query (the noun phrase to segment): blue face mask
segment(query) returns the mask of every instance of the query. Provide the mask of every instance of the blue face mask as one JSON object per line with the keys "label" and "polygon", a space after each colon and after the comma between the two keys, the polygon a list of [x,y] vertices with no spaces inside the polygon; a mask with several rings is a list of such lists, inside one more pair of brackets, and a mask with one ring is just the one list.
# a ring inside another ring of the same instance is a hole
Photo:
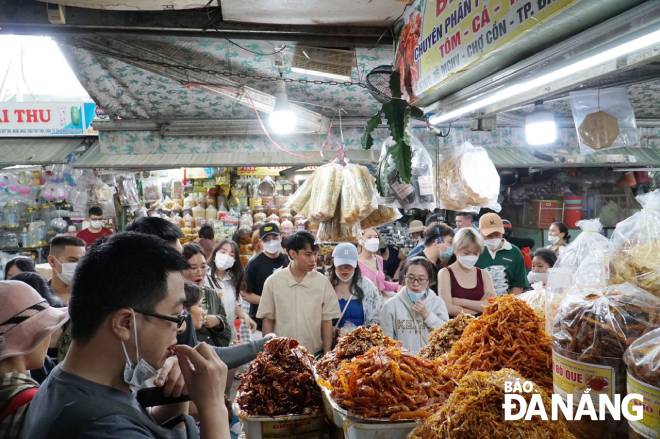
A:
{"label": "blue face mask", "polygon": [[441,254],[441,258],[444,259],[448,260],[449,259],[453,256],[453,248],[450,246],[448,249]]}

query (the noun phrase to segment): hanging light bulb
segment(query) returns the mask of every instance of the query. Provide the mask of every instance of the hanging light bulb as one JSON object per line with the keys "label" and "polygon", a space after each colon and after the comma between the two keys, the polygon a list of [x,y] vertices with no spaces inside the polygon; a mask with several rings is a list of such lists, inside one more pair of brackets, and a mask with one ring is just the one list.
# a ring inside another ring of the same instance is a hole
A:
{"label": "hanging light bulb", "polygon": [[557,140],[557,127],[553,113],[543,109],[541,105],[537,104],[534,111],[525,118],[525,134],[526,140],[529,145],[536,146],[552,144]]}
{"label": "hanging light bulb", "polygon": [[273,132],[277,134],[284,135],[292,133],[296,127],[297,121],[296,115],[289,104],[286,89],[286,85],[283,81],[278,84],[278,91],[275,98],[275,104],[273,110],[270,114],[269,119],[269,125]]}

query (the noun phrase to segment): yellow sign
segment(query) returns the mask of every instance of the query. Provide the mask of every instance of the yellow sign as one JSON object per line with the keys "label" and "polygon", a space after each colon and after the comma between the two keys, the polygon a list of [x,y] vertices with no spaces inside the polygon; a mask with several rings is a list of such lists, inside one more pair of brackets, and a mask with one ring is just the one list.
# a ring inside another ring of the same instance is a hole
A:
{"label": "yellow sign", "polygon": [[635,393],[643,396],[643,403],[644,415],[642,420],[638,421],[629,421],[630,427],[644,437],[654,439],[660,438],[660,388],[649,385],[638,380],[629,373],[627,375],[627,394]]}
{"label": "yellow sign", "polygon": [[404,26],[401,33],[394,66],[401,74],[402,84],[412,100],[430,90],[453,74],[465,69],[489,56],[505,45],[512,44],[521,39],[530,30],[578,2],[577,0],[418,0],[407,12]]}
{"label": "yellow sign", "polygon": [[593,364],[576,361],[565,357],[553,351],[553,385],[554,393],[560,394],[565,399],[568,394],[573,394],[573,401],[576,406],[582,396],[589,389],[589,394],[596,398],[600,394],[608,395],[612,401],[615,393],[615,371],[613,367]]}
{"label": "yellow sign", "polygon": [[241,167],[237,169],[238,176],[258,177],[275,176],[279,176],[280,171],[287,169],[287,167]]}

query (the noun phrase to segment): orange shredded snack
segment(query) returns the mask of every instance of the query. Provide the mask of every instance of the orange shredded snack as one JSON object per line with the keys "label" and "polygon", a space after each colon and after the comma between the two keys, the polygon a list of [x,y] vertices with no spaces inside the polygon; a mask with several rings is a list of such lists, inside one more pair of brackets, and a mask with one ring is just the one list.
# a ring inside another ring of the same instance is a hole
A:
{"label": "orange shredded snack", "polygon": [[446,400],[454,385],[437,376],[434,362],[406,353],[395,347],[374,347],[365,354],[343,362],[338,370],[330,379],[332,390],[331,396],[342,407],[348,410],[351,414],[367,418],[388,418],[393,421],[402,420],[422,419],[431,415]]}
{"label": "orange shredded snack", "polygon": [[533,381],[546,390],[552,392],[552,341],[545,331],[543,321],[527,304],[512,295],[507,295],[491,299],[482,316],[470,322],[460,339],[454,344],[449,352],[437,360],[439,374],[456,382],[472,371],[495,371],[505,368],[514,369],[527,379]]}
{"label": "orange shredded snack", "polygon": [[[409,435],[408,439],[474,439],[478,438],[499,439],[575,439],[563,421],[543,421],[537,416],[529,420],[505,421],[503,407],[506,382],[524,381],[525,379],[512,369],[503,369],[496,372],[473,372],[465,376],[443,406],[434,414],[428,418]],[[533,385],[532,393],[540,393],[547,413],[551,414],[551,401],[547,394],[537,386]],[[531,393],[517,393],[523,396],[528,403],[531,399]]]}

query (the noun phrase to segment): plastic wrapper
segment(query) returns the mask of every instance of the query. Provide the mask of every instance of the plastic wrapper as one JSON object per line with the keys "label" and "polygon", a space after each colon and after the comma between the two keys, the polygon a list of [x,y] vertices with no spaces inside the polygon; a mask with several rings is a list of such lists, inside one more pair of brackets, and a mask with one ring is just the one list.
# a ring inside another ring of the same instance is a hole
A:
{"label": "plastic wrapper", "polygon": [[[563,249],[556,264],[550,271],[548,284],[550,288],[565,288],[572,287],[577,289],[594,287],[603,287],[607,285],[609,277],[609,255],[611,250],[610,242],[602,233],[602,226],[599,219],[578,221],[577,225],[582,231],[579,236]],[[561,277],[561,281],[558,285],[557,280]]]}
{"label": "plastic wrapper", "polygon": [[611,239],[611,267],[612,283],[629,282],[634,284],[660,298],[660,190],[656,189],[655,191],[642,195],[637,198],[643,209],[617,225]]}
{"label": "plastic wrapper", "polygon": [[381,197],[381,204],[394,208],[410,209],[415,208],[433,210],[436,206],[433,162],[425,146],[407,128],[406,133],[409,140],[412,155],[411,162],[411,169],[412,177],[409,183],[402,182],[395,166],[394,160],[389,153],[390,148],[395,145],[392,137],[387,137],[382,146],[378,172],[378,187]]}
{"label": "plastic wrapper", "polygon": [[162,200],[163,196],[161,184],[158,178],[147,178],[142,181],[143,198],[147,202],[158,202]]}
{"label": "plastic wrapper", "polygon": [[[579,295],[569,296],[562,304],[559,312],[553,324],[553,351],[554,373],[553,377],[555,392],[564,396],[572,393],[575,405],[589,388],[590,396],[597,402],[598,394],[607,394],[611,398],[616,394],[626,394],[626,370],[623,356],[627,347],[644,334],[660,324],[660,299],[630,284],[621,284],[598,289],[587,289]],[[609,438],[620,437],[628,432],[626,421],[616,421],[609,417],[603,421],[589,421],[585,420],[571,424],[571,428],[581,437],[596,437]]]}
{"label": "plastic wrapper", "polygon": [[393,208],[385,206],[380,206],[371,213],[368,217],[361,221],[361,225],[362,229],[372,228],[377,227],[394,222],[400,219],[402,216],[398,209]]}
{"label": "plastic wrapper", "polygon": [[656,439],[660,438],[660,414],[658,410],[660,403],[660,327],[645,334],[632,343],[625,353],[624,358],[628,371],[627,382],[627,394],[636,393],[643,397],[645,408],[643,418],[637,421],[629,421],[630,432],[629,439]]}
{"label": "plastic wrapper", "polygon": [[500,178],[495,166],[484,148],[473,146],[470,142],[465,142],[459,147],[447,158],[441,161],[439,165],[438,192],[438,207],[444,209],[468,212],[468,211],[477,212],[482,208],[488,208],[497,212],[502,209],[498,201],[500,186]]}
{"label": "plastic wrapper", "polygon": [[540,283],[532,285],[533,289],[520,294],[516,297],[529,305],[545,322],[545,311],[546,289]]}
{"label": "plastic wrapper", "polygon": [[348,224],[341,221],[341,209],[337,206],[336,213],[330,221],[324,221],[319,223],[319,227],[316,236],[318,242],[332,242],[330,243],[346,242],[357,243],[359,240],[362,233],[362,229],[359,223]]}
{"label": "plastic wrapper", "polygon": [[596,89],[571,92],[570,97],[573,118],[577,132],[580,151],[584,154],[615,148],[630,147],[639,147],[640,143],[639,133],[636,126],[634,111],[628,96],[626,88],[617,87],[600,90]]}
{"label": "plastic wrapper", "polygon": [[316,172],[318,175],[312,188],[312,192],[309,203],[309,212],[308,217],[316,221],[328,221],[333,218],[341,192],[343,175],[342,166],[336,163],[331,163],[320,167]]}
{"label": "plastic wrapper", "polygon": [[346,223],[353,223],[358,222],[368,217],[377,207],[377,197],[374,179],[370,174],[366,167],[352,164],[348,164],[342,169],[343,177],[341,195],[341,203],[342,221]]}

